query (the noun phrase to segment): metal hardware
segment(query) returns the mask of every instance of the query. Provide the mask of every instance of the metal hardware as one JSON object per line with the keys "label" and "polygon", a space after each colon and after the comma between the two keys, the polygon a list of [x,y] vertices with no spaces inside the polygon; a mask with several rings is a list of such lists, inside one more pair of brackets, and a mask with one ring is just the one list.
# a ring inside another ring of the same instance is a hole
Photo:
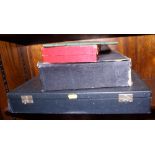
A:
{"label": "metal hardware", "polygon": [[133,94],[119,94],[118,98],[119,102],[133,102]]}
{"label": "metal hardware", "polygon": [[31,104],[35,102],[33,102],[33,98],[30,94],[29,96],[21,96],[22,103],[25,104]]}
{"label": "metal hardware", "polygon": [[68,98],[71,100],[72,99],[77,99],[78,98],[77,94],[71,93],[72,94],[68,94]]}
{"label": "metal hardware", "polygon": [[22,50],[21,49],[19,53],[20,55],[21,61],[23,68],[24,73],[24,77],[25,81],[28,81],[29,80],[28,71],[26,67],[26,64],[24,58],[24,54]]}
{"label": "metal hardware", "polygon": [[10,92],[9,91],[9,89],[8,85],[5,71],[3,65],[1,55],[0,56],[0,71],[2,74],[2,78],[5,89],[6,93]]}

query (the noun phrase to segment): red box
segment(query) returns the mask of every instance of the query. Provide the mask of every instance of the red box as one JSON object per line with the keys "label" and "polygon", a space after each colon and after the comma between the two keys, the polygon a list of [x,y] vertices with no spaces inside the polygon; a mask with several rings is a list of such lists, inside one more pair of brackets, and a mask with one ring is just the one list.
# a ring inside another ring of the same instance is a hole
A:
{"label": "red box", "polygon": [[98,46],[96,45],[90,45],[88,46],[64,46],[54,47],[46,48],[42,48],[42,54],[43,62],[54,63],[65,63],[88,62],[97,62]]}

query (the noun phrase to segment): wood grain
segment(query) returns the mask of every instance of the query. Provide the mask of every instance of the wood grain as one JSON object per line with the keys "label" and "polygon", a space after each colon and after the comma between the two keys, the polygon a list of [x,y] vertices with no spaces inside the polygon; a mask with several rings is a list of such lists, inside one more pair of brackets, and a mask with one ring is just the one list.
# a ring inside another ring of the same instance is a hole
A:
{"label": "wood grain", "polygon": [[15,88],[19,85],[24,82],[24,75],[23,68],[20,55],[20,51],[18,51],[16,44],[9,43],[5,42],[0,42],[0,52],[2,59],[3,64],[6,75],[6,76],[8,83],[9,89],[11,90]]}
{"label": "wood grain", "polygon": [[[0,53],[2,60],[3,65],[5,72],[8,85],[10,91],[11,90],[15,88],[25,82],[24,76],[23,67],[21,60],[20,51],[18,49],[16,44],[8,43],[9,42],[4,42],[0,41]],[[2,113],[6,110],[7,106],[7,97],[6,92],[4,87],[4,83],[2,77],[2,73],[0,73],[0,106]]]}
{"label": "wood grain", "polygon": [[118,50],[125,55],[131,58],[132,60],[132,66],[135,71],[140,75],[142,79],[151,79],[155,78],[155,45],[154,47],[155,41],[155,35],[151,35],[147,36],[129,37],[124,38],[120,38],[118,39],[119,43]]}
{"label": "wood grain", "polygon": [[38,66],[37,68],[37,63],[42,60],[41,51],[42,45],[38,44],[40,45],[33,45],[25,47],[27,48],[27,54],[29,62],[29,64],[31,71],[31,77],[37,76],[39,73]]}

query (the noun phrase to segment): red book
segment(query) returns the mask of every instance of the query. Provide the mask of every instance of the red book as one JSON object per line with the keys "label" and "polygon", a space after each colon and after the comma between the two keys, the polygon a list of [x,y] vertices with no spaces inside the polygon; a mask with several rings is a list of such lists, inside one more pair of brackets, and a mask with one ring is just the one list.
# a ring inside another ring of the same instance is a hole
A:
{"label": "red book", "polygon": [[97,62],[98,46],[96,45],[89,45],[85,46],[62,46],[46,48],[42,48],[42,54],[43,62],[54,63],[68,63],[85,62]]}

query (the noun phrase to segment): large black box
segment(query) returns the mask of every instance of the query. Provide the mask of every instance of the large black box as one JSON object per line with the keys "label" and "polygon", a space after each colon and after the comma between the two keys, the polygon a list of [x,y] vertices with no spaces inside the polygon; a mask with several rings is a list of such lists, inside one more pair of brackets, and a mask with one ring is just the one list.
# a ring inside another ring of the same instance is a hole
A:
{"label": "large black box", "polygon": [[151,93],[149,89],[141,79],[133,72],[133,86],[129,87],[102,88],[96,89],[90,89],[66,91],[58,91],[42,92],[42,86],[40,81],[38,77],[31,80],[21,86],[13,91],[8,93],[8,101],[9,111],[13,113],[23,113],[46,114],[127,114],[150,113],[150,109]]}
{"label": "large black box", "polygon": [[90,88],[114,87],[132,86],[131,71],[131,59],[128,58],[116,52],[111,52],[111,53],[100,55],[97,63],[88,63],[58,64],[38,63],[38,65],[40,72],[40,78],[43,85],[43,89],[44,91],[55,90],[62,90]]}

